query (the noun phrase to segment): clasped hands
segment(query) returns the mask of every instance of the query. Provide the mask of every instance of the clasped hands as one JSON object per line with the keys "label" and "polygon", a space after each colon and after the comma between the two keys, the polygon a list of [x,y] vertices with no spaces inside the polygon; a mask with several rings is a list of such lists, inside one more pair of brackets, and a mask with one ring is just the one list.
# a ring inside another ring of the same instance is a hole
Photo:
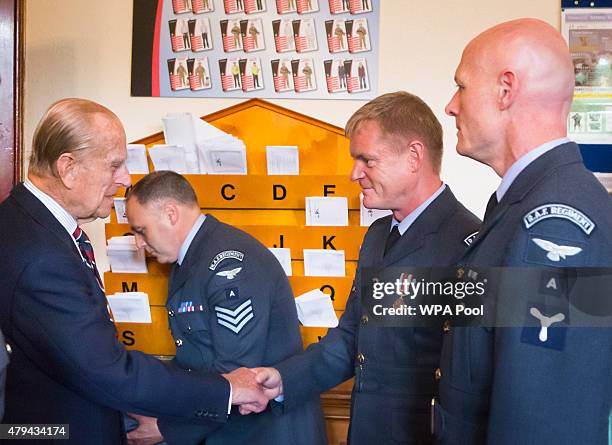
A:
{"label": "clasped hands", "polygon": [[[244,415],[262,412],[266,407],[269,401],[283,394],[282,379],[280,373],[274,368],[246,368],[242,367],[223,375],[230,383],[232,387],[232,405],[239,405],[239,412]],[[130,414],[139,424],[138,428],[128,433],[128,445],[153,445],[162,441],[163,437],[158,428],[156,418]]]}
{"label": "clasped hands", "polygon": [[265,409],[269,401],[283,394],[282,378],[279,372],[274,368],[269,368],[261,367],[259,368],[239,368],[223,376],[229,381],[232,386],[232,405],[239,405],[239,410],[241,414],[259,413]]}

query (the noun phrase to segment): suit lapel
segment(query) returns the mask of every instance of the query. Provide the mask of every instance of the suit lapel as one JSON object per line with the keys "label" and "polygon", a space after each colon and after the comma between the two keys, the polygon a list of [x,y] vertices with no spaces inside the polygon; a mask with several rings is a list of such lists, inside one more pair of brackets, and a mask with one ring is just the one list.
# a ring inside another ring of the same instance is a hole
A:
{"label": "suit lapel", "polygon": [[[444,190],[417,218],[408,229],[392,247],[383,259],[383,264],[385,267],[390,266],[399,260],[403,259],[419,249],[423,246],[425,238],[429,233],[437,232],[440,225],[447,215],[455,209],[456,205],[456,199],[448,186]],[[384,240],[381,244],[384,252]]]}
{"label": "suit lapel", "polygon": [[18,205],[22,208],[39,224],[53,234],[53,236],[63,243],[75,253],[80,259],[80,255],[77,250],[72,237],[41,201],[37,198],[21,183],[12,189],[11,195],[16,201]]}

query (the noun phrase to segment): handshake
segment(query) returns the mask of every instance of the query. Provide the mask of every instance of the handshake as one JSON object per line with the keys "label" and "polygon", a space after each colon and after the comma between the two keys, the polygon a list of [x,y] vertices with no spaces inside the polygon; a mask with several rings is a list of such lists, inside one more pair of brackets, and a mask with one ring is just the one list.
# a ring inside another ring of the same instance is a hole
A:
{"label": "handshake", "polygon": [[269,401],[283,394],[282,378],[279,372],[274,368],[246,368],[242,367],[223,375],[230,383],[232,388],[232,405],[239,405],[239,410],[242,415],[262,412],[266,407]]}
{"label": "handshake", "polygon": [[[232,388],[231,401],[232,405],[239,405],[239,410],[241,414],[259,413],[265,410],[269,401],[276,398],[283,393],[281,374],[274,368],[246,368],[242,367],[222,376],[230,382]],[[157,425],[157,418],[149,417],[130,413],[130,417],[138,422],[138,427],[127,434],[128,445],[152,445],[163,441],[164,439]]]}

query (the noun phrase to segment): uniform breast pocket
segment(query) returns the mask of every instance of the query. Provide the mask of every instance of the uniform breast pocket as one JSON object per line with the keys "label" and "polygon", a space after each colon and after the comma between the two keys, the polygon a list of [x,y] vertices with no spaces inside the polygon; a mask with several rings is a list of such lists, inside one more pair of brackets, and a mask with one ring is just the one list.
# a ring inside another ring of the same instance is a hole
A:
{"label": "uniform breast pocket", "polygon": [[177,315],[177,321],[180,328],[183,333],[187,335],[193,334],[209,330],[207,317],[203,311],[196,312],[190,312],[182,313]]}

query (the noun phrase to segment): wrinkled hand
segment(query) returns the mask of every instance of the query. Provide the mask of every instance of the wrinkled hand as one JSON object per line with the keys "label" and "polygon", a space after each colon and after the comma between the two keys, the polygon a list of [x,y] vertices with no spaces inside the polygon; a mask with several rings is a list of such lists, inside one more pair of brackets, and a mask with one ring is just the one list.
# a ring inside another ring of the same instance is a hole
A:
{"label": "wrinkled hand", "polygon": [[[262,392],[268,400],[272,400],[283,394],[282,378],[278,370],[270,367],[268,368],[260,367],[262,368],[254,368],[250,370],[255,374],[256,382],[261,385]],[[244,415],[256,412],[255,407],[250,404],[242,404],[239,409],[240,413]]]}
{"label": "wrinkled hand", "polygon": [[260,385],[255,379],[256,374],[248,368],[243,367],[223,375],[230,383],[232,387],[232,405],[241,405],[248,404],[250,411],[258,413],[262,411],[266,408],[269,399],[265,395]]}
{"label": "wrinkled hand", "polygon": [[164,441],[164,439],[158,428],[156,418],[129,413],[129,416],[138,421],[139,425],[138,427],[127,434],[128,441],[128,445],[154,445]]}

